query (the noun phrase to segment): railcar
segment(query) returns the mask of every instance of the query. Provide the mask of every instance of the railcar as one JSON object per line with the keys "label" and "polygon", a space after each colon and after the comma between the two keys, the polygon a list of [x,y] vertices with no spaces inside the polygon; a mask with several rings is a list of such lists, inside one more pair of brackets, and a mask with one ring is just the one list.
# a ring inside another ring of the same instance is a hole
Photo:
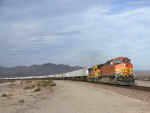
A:
{"label": "railcar", "polygon": [[114,84],[125,85],[134,85],[134,80],[135,82],[133,72],[133,66],[130,59],[126,57],[118,57],[113,59],[112,59],[103,64],[94,65],[93,67],[89,68],[88,69],[88,75],[86,79],[88,80],[86,81],[97,82],[101,82]]}

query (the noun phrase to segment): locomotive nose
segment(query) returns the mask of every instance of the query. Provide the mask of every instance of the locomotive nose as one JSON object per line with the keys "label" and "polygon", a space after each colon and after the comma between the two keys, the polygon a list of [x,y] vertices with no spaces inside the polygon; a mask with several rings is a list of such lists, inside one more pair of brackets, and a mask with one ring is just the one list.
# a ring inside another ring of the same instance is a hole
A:
{"label": "locomotive nose", "polygon": [[124,66],[122,70],[122,74],[123,76],[127,76],[127,77],[131,75],[132,75],[133,69],[131,68],[133,67],[128,64],[124,64]]}

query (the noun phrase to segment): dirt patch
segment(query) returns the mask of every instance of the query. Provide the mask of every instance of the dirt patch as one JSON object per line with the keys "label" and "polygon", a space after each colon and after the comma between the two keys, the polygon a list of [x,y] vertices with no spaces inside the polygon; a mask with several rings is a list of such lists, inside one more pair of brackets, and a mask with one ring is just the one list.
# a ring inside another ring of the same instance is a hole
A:
{"label": "dirt patch", "polygon": [[17,81],[12,81],[8,82],[8,81],[4,83],[0,84],[0,112],[5,113],[23,113],[24,109],[27,109],[36,107],[35,104],[36,103],[45,99],[46,99],[47,96],[51,94],[54,90],[52,86],[53,86],[57,85],[51,80],[15,80]]}
{"label": "dirt patch", "polygon": [[[39,109],[32,109],[25,113],[149,113],[150,109],[148,104],[143,101],[129,97],[127,96],[127,92],[125,96],[117,93],[118,92],[113,92],[114,89],[112,89],[102,88],[100,84],[94,85],[96,84],[83,82],[71,81],[57,81],[55,82],[57,83],[56,90],[53,94],[53,96],[49,96],[46,100],[40,103],[36,106],[40,106]],[[124,90],[119,90],[122,91]]]}

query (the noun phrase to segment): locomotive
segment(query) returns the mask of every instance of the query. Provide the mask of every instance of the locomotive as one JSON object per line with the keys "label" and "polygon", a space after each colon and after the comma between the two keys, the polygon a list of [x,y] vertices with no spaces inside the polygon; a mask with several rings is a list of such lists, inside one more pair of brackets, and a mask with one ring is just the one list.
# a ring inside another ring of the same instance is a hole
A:
{"label": "locomotive", "polygon": [[133,66],[129,58],[125,57],[116,57],[118,58],[114,58],[110,60],[103,64],[94,65],[93,67],[89,68],[88,69],[88,76],[86,78],[87,81],[94,82],[100,82],[113,84],[126,85],[134,85],[135,79],[134,80],[133,70]]}

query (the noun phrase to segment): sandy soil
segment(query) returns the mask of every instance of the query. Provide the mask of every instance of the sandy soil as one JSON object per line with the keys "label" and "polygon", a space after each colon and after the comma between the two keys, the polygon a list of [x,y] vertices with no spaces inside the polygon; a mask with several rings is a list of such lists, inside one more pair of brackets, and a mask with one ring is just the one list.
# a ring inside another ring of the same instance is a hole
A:
{"label": "sandy soil", "polygon": [[[35,108],[37,107],[36,104],[42,102],[40,101],[44,101],[48,95],[49,96],[53,91],[53,87],[52,86],[46,87],[40,87],[40,91],[36,84],[37,82],[39,85],[39,82],[35,81],[32,82],[22,81],[17,80],[19,81],[11,82],[1,83],[0,86],[0,113],[28,113],[25,111],[29,111],[27,110]],[[35,85],[35,87],[30,87],[33,85]]]}
{"label": "sandy soil", "polygon": [[[19,94],[17,98],[15,99],[10,97],[10,99],[0,97],[0,113],[150,113],[150,104],[146,103],[143,101],[124,95],[122,95],[117,92],[103,88],[100,84],[94,85],[90,83],[83,82],[69,81],[55,81],[57,85],[55,86],[53,92],[49,92],[45,90],[38,94],[38,96],[33,94],[30,96],[28,96],[32,94],[26,92]],[[20,99],[24,98],[24,103],[19,102]],[[0,90],[1,92],[3,88],[1,85]],[[123,88],[122,90],[119,91],[123,91]]]}
{"label": "sandy soil", "polygon": [[57,84],[55,92],[53,93],[53,97],[49,96],[46,101],[43,101],[43,102],[39,104],[39,109],[32,109],[27,112],[30,113],[150,113],[150,109],[149,104],[147,104],[142,101],[125,96],[120,95],[111,91],[103,89],[99,87],[95,87],[92,85],[88,83],[81,82],[65,81],[56,81]]}
{"label": "sandy soil", "polygon": [[148,81],[136,80],[136,85],[141,86],[150,87],[150,81]]}

